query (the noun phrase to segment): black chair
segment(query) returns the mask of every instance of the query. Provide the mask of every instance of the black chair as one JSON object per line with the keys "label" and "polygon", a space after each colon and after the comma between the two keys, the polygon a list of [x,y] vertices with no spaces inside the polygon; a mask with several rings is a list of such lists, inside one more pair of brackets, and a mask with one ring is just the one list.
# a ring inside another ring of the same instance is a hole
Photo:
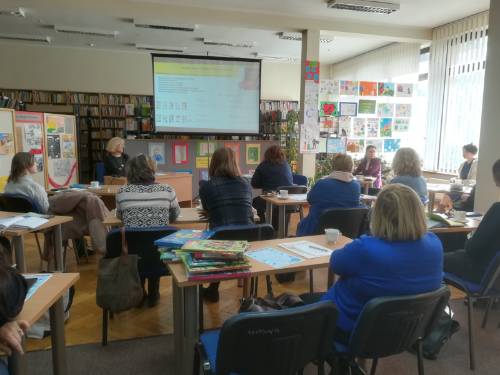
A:
{"label": "black chair", "polygon": [[[42,213],[42,210],[37,203],[33,201],[24,195],[2,193],[4,194],[0,194],[0,210],[10,212],[22,213],[33,212],[38,213]],[[42,250],[38,236],[36,231],[34,233],[40,258],[40,270],[43,266],[42,255]]]}
{"label": "black chair", "polygon": [[298,174],[292,174],[292,180],[294,185],[300,185],[307,186],[308,182],[308,178],[306,176]]}
{"label": "black chair", "polygon": [[356,357],[368,359],[372,359],[371,375],[375,375],[378,359],[401,353],[409,349],[417,348],[418,375],[424,375],[423,360],[423,340],[428,334],[442,315],[450,297],[450,292],[447,286],[443,286],[436,291],[415,295],[392,297],[382,297],[373,299],[366,304],[361,313],[352,332],[347,346],[338,343],[334,344],[336,351],[335,356],[342,356],[346,358],[352,369],[356,369],[358,365],[354,361]]}
{"label": "black chair", "polygon": [[[288,233],[290,218],[291,214],[295,213],[299,213],[300,220],[304,218],[303,209],[302,205],[298,205],[296,206],[287,206],[285,212],[285,237],[287,237]],[[307,186],[301,185],[292,185],[290,186],[281,186],[277,188],[277,191],[283,190],[287,190],[289,194],[307,194]],[[275,222],[274,217],[278,217],[273,211],[273,222]]]}
{"label": "black chair", "polygon": [[324,210],[319,219],[319,223],[315,234],[324,234],[324,230],[327,228],[334,228],[339,229],[344,236],[354,239],[363,234],[368,218],[369,209],[364,207],[360,207],[356,208],[335,208]]}
{"label": "black chair", "polygon": [[[143,283],[148,279],[148,289],[155,294],[158,290],[160,277],[169,274],[165,264],[160,259],[160,254],[153,242],[177,231],[177,228],[167,226],[165,227],[137,228],[126,228],[126,238],[128,246],[128,254],[137,254],[139,257],[138,265],[139,275]],[[106,251],[105,258],[112,258],[120,256],[122,249],[122,245],[120,227],[109,232],[106,238]],[[102,346],[107,345],[109,310],[103,310],[102,333]]]}
{"label": "black chair", "polygon": [[220,330],[208,331],[200,335],[200,342],[196,345],[193,374],[199,374],[201,364],[205,374],[228,375],[232,373],[252,375],[288,375],[301,373],[303,368],[310,362],[317,361],[322,364],[331,350],[335,329],[337,314],[335,306],[330,302],[320,302],[314,304],[277,311],[261,313],[245,313],[237,315],[227,320]]}
{"label": "black chair", "polygon": [[444,277],[445,283],[453,286],[466,293],[466,298],[468,309],[469,350],[470,364],[470,370],[475,370],[475,357],[473,319],[473,305],[475,300],[482,299],[488,299],[488,304],[482,322],[482,328],[485,328],[494,299],[500,298],[500,250],[489,264],[487,269],[479,284],[471,282],[451,273],[445,272]]}

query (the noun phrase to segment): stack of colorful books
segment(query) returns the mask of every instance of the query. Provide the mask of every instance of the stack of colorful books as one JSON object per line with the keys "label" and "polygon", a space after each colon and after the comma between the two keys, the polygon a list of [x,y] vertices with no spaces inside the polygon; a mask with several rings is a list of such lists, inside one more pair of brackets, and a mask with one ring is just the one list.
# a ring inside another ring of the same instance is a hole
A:
{"label": "stack of colorful books", "polygon": [[247,241],[200,240],[199,240],[192,240],[183,245],[181,250],[175,251],[177,255],[185,265],[189,280],[208,280],[206,281],[234,278],[239,278],[250,277],[250,265],[244,255],[249,246]]}
{"label": "stack of colorful books", "polygon": [[189,241],[194,240],[201,240],[208,239],[216,232],[209,230],[200,230],[182,229],[155,241],[154,243],[158,248],[160,252],[160,259],[164,261],[177,261],[179,260],[176,254],[172,250],[176,249],[180,249],[183,245]]}

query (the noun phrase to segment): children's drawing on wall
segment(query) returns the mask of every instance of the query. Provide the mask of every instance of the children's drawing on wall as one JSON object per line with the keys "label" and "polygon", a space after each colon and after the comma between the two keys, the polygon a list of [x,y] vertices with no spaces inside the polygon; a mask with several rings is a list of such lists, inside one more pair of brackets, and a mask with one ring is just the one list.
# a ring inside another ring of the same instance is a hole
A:
{"label": "children's drawing on wall", "polygon": [[56,178],[66,178],[70,176],[71,174],[72,165],[74,161],[70,159],[58,159],[52,161],[53,171],[53,176]]}
{"label": "children's drawing on wall", "polygon": [[34,157],[34,159],[36,167],[37,172],[43,172],[44,168],[44,158],[42,154],[35,154]]}
{"label": "children's drawing on wall", "polygon": [[63,147],[63,151],[62,149],[63,154],[63,158],[71,158],[69,159],[75,158],[75,145],[73,137],[73,135],[69,134],[63,134],[62,137],[63,143],[62,141]]}
{"label": "children's drawing on wall", "polygon": [[61,153],[60,136],[58,135],[49,134],[48,136],[47,134],[47,153],[49,158],[52,159],[57,159],[61,158]]}
{"label": "children's drawing on wall", "polygon": [[9,155],[14,153],[13,137],[12,134],[8,133],[0,133],[0,155]]}
{"label": "children's drawing on wall", "polygon": [[148,143],[148,153],[152,160],[154,160],[157,164],[158,165],[165,164],[165,147],[164,143]]}
{"label": "children's drawing on wall", "polygon": [[25,124],[23,127],[23,150],[29,151],[30,150],[42,150],[42,128],[41,124]]}

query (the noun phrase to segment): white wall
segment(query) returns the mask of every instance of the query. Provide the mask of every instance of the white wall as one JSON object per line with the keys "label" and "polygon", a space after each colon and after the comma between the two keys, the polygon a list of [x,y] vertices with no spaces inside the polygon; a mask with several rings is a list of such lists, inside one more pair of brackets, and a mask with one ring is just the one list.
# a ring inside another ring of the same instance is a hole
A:
{"label": "white wall", "polygon": [[[64,48],[10,44],[0,44],[0,88],[51,90],[136,94],[153,95],[151,55],[145,53],[127,52],[76,48]],[[273,99],[300,100],[300,64],[282,63],[271,63],[263,62],[262,67],[262,99]]]}

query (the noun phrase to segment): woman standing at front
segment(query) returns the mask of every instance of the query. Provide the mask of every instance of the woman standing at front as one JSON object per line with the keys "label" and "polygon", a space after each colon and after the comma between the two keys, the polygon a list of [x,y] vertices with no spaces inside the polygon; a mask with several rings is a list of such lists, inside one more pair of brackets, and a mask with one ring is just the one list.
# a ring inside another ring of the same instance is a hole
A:
{"label": "woman standing at front", "polygon": [[112,137],[108,142],[106,148],[106,153],[104,157],[105,176],[125,177],[126,175],[125,166],[129,158],[129,157],[124,151],[124,145],[125,143],[123,139],[119,137]]}
{"label": "woman standing at front", "polygon": [[365,156],[360,162],[358,166],[354,172],[354,175],[361,175],[366,176],[375,177],[376,179],[373,184],[374,187],[379,189],[382,187],[381,172],[381,160],[376,157],[377,148],[373,145],[366,146]]}

